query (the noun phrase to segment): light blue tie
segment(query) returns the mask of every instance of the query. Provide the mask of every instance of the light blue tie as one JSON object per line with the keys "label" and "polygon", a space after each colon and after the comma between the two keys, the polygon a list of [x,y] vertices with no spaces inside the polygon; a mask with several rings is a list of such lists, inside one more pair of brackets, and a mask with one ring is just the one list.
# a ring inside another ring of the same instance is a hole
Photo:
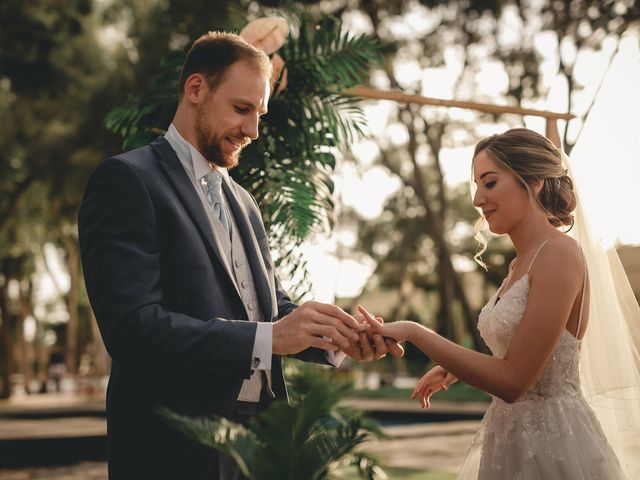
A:
{"label": "light blue tie", "polygon": [[204,177],[206,185],[206,194],[214,213],[219,219],[229,234],[230,232],[230,222],[224,204],[222,186],[223,177],[221,173],[215,170],[212,170]]}

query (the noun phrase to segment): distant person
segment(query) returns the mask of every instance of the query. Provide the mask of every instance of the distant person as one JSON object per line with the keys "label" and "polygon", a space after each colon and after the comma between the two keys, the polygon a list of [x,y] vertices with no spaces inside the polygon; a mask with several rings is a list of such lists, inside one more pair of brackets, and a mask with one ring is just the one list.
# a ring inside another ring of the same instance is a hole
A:
{"label": "distant person", "polygon": [[[480,431],[460,472],[459,479],[507,480],[626,479],[619,461],[581,389],[579,371],[582,340],[590,323],[589,308],[591,298],[590,275],[580,244],[558,229],[574,225],[573,212],[577,204],[573,182],[562,163],[562,154],[548,139],[530,130],[518,128],[482,140],[476,147],[473,159],[473,177],[476,188],[473,202],[493,233],[509,235],[518,254],[510,266],[508,275],[479,315],[478,328],[494,356],[476,352],[460,346],[413,322],[395,322],[382,325],[374,317],[366,316],[372,331],[401,341],[409,340],[438,364],[418,381],[413,395],[427,408],[432,394],[445,389],[459,379],[492,395],[493,400],[485,415]],[[615,365],[610,370],[611,376],[624,366]],[[635,424],[636,448],[639,441]]]}
{"label": "distant person", "polygon": [[260,211],[253,197],[230,177],[227,170],[237,165],[241,150],[258,136],[259,117],[266,113],[270,90],[271,65],[267,56],[235,35],[211,32],[196,40],[188,54],[179,78],[179,105],[166,135],[145,147],[108,159],[99,166],[89,181],[79,213],[79,236],[87,291],[107,349],[113,360],[107,395],[109,470],[110,479],[236,479],[240,476],[232,460],[194,442],[164,424],[151,408],[161,403],[179,413],[193,415],[221,415],[236,421],[246,421],[276,398],[287,398],[280,359],[285,354],[306,360],[337,365],[340,360],[339,349],[358,360],[379,358],[389,351],[400,356],[402,348],[375,335],[373,349],[354,318],[333,305],[310,301],[299,307],[293,304],[277,279]]}
{"label": "distant person", "polygon": [[61,383],[67,372],[67,367],[65,362],[65,358],[63,353],[59,351],[53,351],[50,355],[47,370],[47,375],[49,380],[53,381],[54,385],[55,392],[61,392]]}

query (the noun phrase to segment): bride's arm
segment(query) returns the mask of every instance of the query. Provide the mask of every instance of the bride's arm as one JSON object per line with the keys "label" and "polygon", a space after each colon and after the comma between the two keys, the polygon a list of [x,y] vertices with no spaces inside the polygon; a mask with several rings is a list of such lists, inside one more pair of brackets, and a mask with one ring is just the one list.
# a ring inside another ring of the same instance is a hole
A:
{"label": "bride's arm", "polygon": [[432,331],[414,322],[393,322],[382,325],[370,316],[365,315],[373,330],[401,341],[407,340],[415,345],[434,361],[456,377],[468,384],[501,398],[507,402],[514,402],[532,386],[543,370],[565,327],[576,297],[582,286],[583,263],[580,251],[573,241],[568,238],[552,242],[540,252],[530,274],[530,286],[527,304],[522,320],[513,336],[507,352],[503,359],[480,353],[460,346],[438,335]]}

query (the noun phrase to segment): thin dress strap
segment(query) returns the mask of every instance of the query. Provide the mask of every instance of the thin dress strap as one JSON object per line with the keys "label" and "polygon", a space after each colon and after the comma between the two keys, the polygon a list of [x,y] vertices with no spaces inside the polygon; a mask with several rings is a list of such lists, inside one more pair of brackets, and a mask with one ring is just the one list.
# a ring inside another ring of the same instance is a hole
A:
{"label": "thin dress strap", "polygon": [[529,273],[532,267],[535,260],[539,253],[542,249],[551,239],[549,238],[542,243],[536,252],[531,262],[527,271],[527,273]]}
{"label": "thin dress strap", "polygon": [[582,317],[586,291],[586,287],[587,273],[586,268],[587,268],[586,264],[586,260],[584,256],[584,253],[581,248],[581,253],[583,261],[583,276],[582,295],[577,326],[575,337],[577,339],[580,334],[580,332]]}

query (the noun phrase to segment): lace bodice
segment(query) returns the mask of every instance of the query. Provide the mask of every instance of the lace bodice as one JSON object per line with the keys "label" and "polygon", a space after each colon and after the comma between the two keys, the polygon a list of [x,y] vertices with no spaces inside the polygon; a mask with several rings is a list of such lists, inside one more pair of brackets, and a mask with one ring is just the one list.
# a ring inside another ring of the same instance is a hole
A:
{"label": "lace bodice", "polygon": [[[512,337],[516,330],[523,315],[526,306],[529,289],[529,273],[527,272],[519,279],[497,300],[500,288],[493,296],[480,313],[478,324],[479,331],[494,356],[502,358],[506,353]],[[562,395],[580,395],[579,366],[580,341],[564,330],[554,351],[543,371],[533,387],[526,393],[522,399],[541,397],[545,398]]]}

